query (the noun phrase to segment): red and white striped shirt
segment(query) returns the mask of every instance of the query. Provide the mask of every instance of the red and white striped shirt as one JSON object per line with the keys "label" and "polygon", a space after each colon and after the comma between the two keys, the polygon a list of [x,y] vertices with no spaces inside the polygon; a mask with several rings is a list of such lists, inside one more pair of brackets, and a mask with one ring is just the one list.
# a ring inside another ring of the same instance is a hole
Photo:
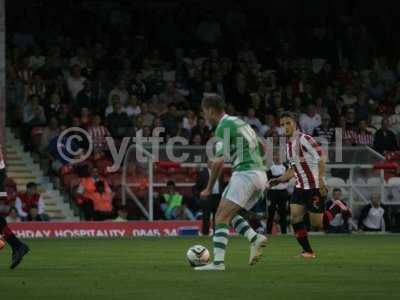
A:
{"label": "red and white striped shirt", "polygon": [[367,132],[354,132],[352,137],[353,139],[353,144],[356,145],[363,145],[372,146],[374,142],[374,136],[370,133],[366,131]]}
{"label": "red and white striped shirt", "polygon": [[314,138],[301,132],[297,132],[293,138],[286,144],[286,154],[290,167],[294,169],[296,180],[296,187],[302,189],[312,189],[319,188],[319,171],[318,164],[323,154],[321,147],[314,139]]}
{"label": "red and white striped shirt", "polygon": [[100,149],[104,150],[105,146],[106,146],[106,142],[105,138],[106,136],[110,136],[110,134],[108,130],[105,126],[99,125],[101,126],[93,126],[89,127],[88,132],[90,136],[92,139],[93,145],[95,149]]}

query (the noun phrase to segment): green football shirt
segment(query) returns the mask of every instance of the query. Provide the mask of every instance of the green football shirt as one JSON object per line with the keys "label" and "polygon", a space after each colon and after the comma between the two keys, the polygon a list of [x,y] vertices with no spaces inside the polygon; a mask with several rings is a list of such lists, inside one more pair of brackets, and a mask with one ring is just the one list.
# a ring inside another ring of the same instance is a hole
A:
{"label": "green football shirt", "polygon": [[219,157],[224,156],[226,161],[227,160],[231,161],[233,165],[233,171],[266,170],[262,157],[261,147],[256,134],[249,124],[248,124],[239,118],[225,114],[219,122],[215,132],[215,136],[220,139],[216,144],[216,156]]}

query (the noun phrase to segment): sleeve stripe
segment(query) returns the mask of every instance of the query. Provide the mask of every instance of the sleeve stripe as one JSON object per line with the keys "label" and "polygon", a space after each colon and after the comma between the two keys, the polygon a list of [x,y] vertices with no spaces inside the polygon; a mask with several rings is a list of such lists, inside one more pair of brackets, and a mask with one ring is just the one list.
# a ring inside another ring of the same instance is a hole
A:
{"label": "sleeve stripe", "polygon": [[311,146],[311,147],[315,149],[319,156],[322,156],[323,152],[321,147],[320,146],[315,140],[315,139],[310,136],[306,135],[304,135],[304,136],[307,141]]}

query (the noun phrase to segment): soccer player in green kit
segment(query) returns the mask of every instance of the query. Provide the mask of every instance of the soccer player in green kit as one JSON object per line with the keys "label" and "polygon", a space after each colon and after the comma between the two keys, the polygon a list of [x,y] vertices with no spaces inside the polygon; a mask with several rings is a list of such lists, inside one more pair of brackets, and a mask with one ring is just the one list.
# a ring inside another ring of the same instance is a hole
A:
{"label": "soccer player in green kit", "polygon": [[201,193],[201,197],[207,197],[211,192],[216,181],[221,173],[228,151],[233,161],[232,168],[233,172],[229,183],[223,193],[215,218],[215,230],[213,238],[214,256],[212,262],[204,266],[196,267],[195,270],[202,271],[225,271],[225,253],[228,242],[230,224],[237,233],[246,237],[250,243],[250,251],[249,264],[254,265],[259,259],[262,253],[262,249],[266,244],[267,238],[261,234],[257,234],[249,225],[245,219],[237,213],[242,209],[250,210],[263,194],[268,182],[262,156],[262,148],[253,129],[241,119],[226,114],[224,100],[220,97],[215,95],[202,99],[202,108],[204,115],[209,123],[216,128],[215,136],[220,139],[216,144],[216,157],[213,163],[207,187]]}

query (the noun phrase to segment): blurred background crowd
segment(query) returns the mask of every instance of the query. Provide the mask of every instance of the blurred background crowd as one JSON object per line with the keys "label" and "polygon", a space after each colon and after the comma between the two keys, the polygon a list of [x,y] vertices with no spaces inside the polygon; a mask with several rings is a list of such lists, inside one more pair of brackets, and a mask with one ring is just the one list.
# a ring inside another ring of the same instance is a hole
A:
{"label": "blurred background crowd", "polygon": [[[26,147],[51,177],[58,177],[65,171],[67,163],[57,152],[56,140],[61,131],[72,126],[86,129],[95,142],[95,150],[92,160],[107,156],[104,137],[111,136],[118,140],[125,136],[148,137],[155,135],[154,127],[165,127],[164,139],[179,136],[187,138],[192,145],[204,145],[212,134],[212,130],[202,117],[199,107],[202,97],[208,93],[218,94],[226,100],[228,113],[240,116],[252,126],[261,137],[277,137],[281,134],[277,119],[282,111],[290,110],[298,114],[300,127],[306,133],[327,138],[332,146],[335,142],[334,129],[343,129],[345,145],[368,145],[383,154],[397,150],[400,131],[400,64],[397,19],[390,16],[390,9],[381,8],[382,13],[376,18],[358,15],[357,7],[371,5],[360,1],[350,1],[343,3],[310,1],[306,4],[294,1],[256,6],[236,1],[201,2],[195,1],[157,3],[144,1],[66,1],[54,3],[50,1],[32,1],[19,7],[18,1],[13,2],[8,9],[14,15],[7,24],[7,123],[16,128]],[[93,207],[89,207],[88,218],[93,218]],[[376,7],[370,6],[364,12],[373,12]],[[116,213],[120,207],[106,208]],[[195,216],[198,209],[193,209],[190,217]],[[81,169],[77,173],[93,173]],[[97,214],[101,220],[105,215]]]}

